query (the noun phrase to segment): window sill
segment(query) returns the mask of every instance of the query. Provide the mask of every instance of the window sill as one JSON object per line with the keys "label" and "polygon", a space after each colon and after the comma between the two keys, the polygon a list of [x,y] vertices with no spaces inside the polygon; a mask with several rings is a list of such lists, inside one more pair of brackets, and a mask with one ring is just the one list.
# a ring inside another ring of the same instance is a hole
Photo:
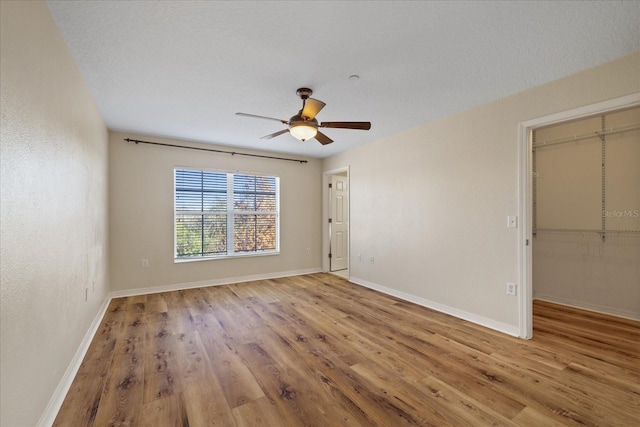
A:
{"label": "window sill", "polygon": [[224,255],[203,257],[183,258],[174,258],[174,263],[177,264],[194,262],[227,259],[249,258],[256,257],[279,255],[281,253],[278,251],[272,251],[270,252],[256,253],[252,253],[229,255]]}

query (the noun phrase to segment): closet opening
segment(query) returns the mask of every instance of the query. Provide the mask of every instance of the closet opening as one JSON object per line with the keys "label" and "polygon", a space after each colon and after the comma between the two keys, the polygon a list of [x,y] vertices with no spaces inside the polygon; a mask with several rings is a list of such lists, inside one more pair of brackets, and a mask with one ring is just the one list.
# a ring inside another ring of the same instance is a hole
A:
{"label": "closet opening", "polygon": [[533,321],[533,303],[539,311],[545,302],[628,319],[640,320],[640,185],[640,93],[629,96],[534,120],[521,124],[521,196],[520,267],[521,293],[519,302],[520,314],[520,337],[530,339],[535,332]]}

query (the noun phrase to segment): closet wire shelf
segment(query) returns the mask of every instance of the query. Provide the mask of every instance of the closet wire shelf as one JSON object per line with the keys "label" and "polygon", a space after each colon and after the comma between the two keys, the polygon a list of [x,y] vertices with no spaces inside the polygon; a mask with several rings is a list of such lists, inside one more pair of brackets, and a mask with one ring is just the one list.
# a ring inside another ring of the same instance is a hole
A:
{"label": "closet wire shelf", "polygon": [[601,235],[608,234],[613,234],[636,235],[640,235],[640,230],[607,230],[585,229],[557,229],[541,228],[537,228],[532,230],[534,235],[537,233],[569,233],[578,234],[593,233]]}
{"label": "closet wire shelf", "polygon": [[[603,118],[602,130],[578,135],[540,142],[536,140],[534,131],[532,144],[534,167],[534,175],[535,173],[535,153],[536,149],[552,145],[561,144],[569,142],[573,142],[595,137],[601,137],[603,144],[603,151],[604,149],[604,137],[614,134],[640,129],[640,122],[629,123],[616,127],[604,128],[604,115]],[[533,216],[534,226],[532,233],[534,237],[539,233],[579,234],[596,234],[602,237],[603,241],[606,235],[633,236],[640,236],[640,230],[616,230],[594,229],[567,229],[539,228],[535,227],[536,220],[535,207]],[[603,209],[604,207],[604,181],[603,183]],[[535,194],[536,190],[534,185],[534,207],[535,205]],[[603,169],[604,167],[604,152],[603,153]]]}
{"label": "closet wire shelf", "polygon": [[534,142],[532,146],[533,150],[551,145],[562,144],[564,143],[578,141],[595,137],[603,137],[614,134],[640,129],[640,123],[630,123],[619,126],[588,133],[553,140],[538,142]]}

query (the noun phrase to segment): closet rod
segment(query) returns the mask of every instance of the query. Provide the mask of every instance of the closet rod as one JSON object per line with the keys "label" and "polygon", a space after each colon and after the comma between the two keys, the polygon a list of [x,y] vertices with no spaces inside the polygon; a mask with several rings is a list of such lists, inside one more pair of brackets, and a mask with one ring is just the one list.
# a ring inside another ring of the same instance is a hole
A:
{"label": "closet rod", "polygon": [[540,148],[540,147],[553,145],[576,141],[596,137],[600,137],[632,130],[640,129],[640,123],[631,123],[614,128],[610,128],[606,130],[602,131],[597,131],[579,135],[575,135],[572,137],[567,137],[559,139],[537,143],[533,145],[532,149]]}
{"label": "closet rod", "polygon": [[123,141],[132,142],[136,144],[142,143],[146,144],[162,146],[195,150],[229,154],[234,155],[252,157],[280,160],[285,161],[298,162],[303,164],[309,162],[306,160],[301,160],[289,158],[261,155],[246,153],[242,153],[238,152],[204,148],[187,146],[172,144],[154,142],[127,138]]}

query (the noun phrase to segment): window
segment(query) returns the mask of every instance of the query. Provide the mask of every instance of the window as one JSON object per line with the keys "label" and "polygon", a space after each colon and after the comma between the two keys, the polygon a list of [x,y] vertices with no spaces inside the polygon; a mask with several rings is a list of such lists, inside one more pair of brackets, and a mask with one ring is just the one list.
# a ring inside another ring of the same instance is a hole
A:
{"label": "window", "polygon": [[235,173],[181,169],[175,169],[175,260],[211,258],[256,254],[271,254],[279,252],[279,177],[263,176]]}

